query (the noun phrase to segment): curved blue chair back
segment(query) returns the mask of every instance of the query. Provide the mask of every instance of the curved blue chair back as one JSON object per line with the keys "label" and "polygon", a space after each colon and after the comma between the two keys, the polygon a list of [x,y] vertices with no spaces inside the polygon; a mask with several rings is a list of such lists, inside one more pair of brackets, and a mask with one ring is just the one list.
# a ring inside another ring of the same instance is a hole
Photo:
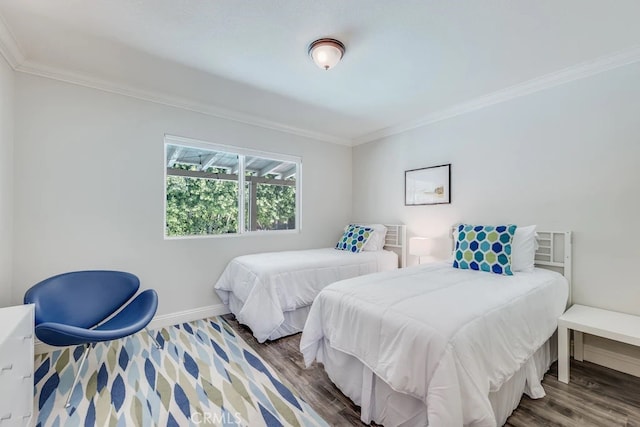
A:
{"label": "curved blue chair back", "polygon": [[80,271],[61,274],[44,280],[35,285],[26,292],[24,299],[25,304],[35,303],[36,325],[45,322],[53,322],[66,324],[83,328],[91,328],[115,312],[138,291],[140,281],[136,276],[130,273],[117,271],[93,270],[95,271]]}

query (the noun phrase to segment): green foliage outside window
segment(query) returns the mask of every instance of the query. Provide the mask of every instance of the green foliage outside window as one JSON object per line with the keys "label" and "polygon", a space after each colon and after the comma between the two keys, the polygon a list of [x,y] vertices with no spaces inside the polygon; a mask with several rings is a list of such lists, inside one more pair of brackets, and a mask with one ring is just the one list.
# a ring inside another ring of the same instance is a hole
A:
{"label": "green foliage outside window", "polygon": [[291,186],[262,184],[258,184],[257,191],[257,230],[291,229],[295,228],[295,187]]}
{"label": "green foliage outside window", "polygon": [[[238,233],[238,185],[236,180],[228,180],[197,178],[168,175],[166,183],[166,228],[168,236],[181,236]],[[293,229],[296,225],[295,212],[295,186],[273,185],[260,183],[257,188],[257,230]],[[176,168],[188,170],[194,168],[176,164]],[[213,169],[207,172],[218,172]]]}

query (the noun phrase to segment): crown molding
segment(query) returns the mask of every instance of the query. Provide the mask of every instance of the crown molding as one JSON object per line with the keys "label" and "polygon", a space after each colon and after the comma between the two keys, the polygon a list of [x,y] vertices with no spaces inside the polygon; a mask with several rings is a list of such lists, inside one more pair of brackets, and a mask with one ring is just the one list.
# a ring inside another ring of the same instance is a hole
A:
{"label": "crown molding", "polygon": [[415,120],[409,121],[392,126],[355,138],[352,145],[356,146],[409,131],[451,118],[475,111],[497,104],[581,79],[638,62],[640,62],[640,46],[628,49],[580,63],[576,65],[520,83],[456,105],[450,108],[434,112]]}
{"label": "crown molding", "polygon": [[330,143],[341,145],[352,146],[351,139],[339,137],[334,135],[313,131],[292,126],[282,123],[208,104],[195,102],[187,99],[172,96],[158,92],[146,91],[126,85],[114,83],[89,76],[27,60],[15,37],[6,24],[4,17],[0,13],[0,53],[15,71],[61,81],[107,92],[114,93],[146,101],[196,112],[219,118],[254,126]]}
{"label": "crown molding", "polygon": [[59,68],[50,66],[27,60],[13,68],[18,72],[38,76],[112,93],[172,107],[178,108],[240,123],[330,143],[341,145],[351,146],[351,140],[333,135],[317,132],[292,126],[278,122],[208,104],[196,102],[188,99],[169,95],[156,91],[147,91],[130,86],[101,79]]}
{"label": "crown molding", "polygon": [[0,54],[6,59],[10,66],[14,69],[19,65],[25,61],[25,56],[15,37],[7,25],[2,15],[0,13]]}
{"label": "crown molding", "polygon": [[638,62],[640,62],[640,45],[591,60],[511,86],[439,111],[432,112],[420,118],[384,128],[352,139],[296,127],[244,113],[205,103],[201,103],[155,91],[147,91],[123,84],[108,81],[28,60],[0,13],[0,53],[15,71],[61,81],[159,104],[174,107],[240,123],[339,145],[356,146],[409,131],[517,98]]}

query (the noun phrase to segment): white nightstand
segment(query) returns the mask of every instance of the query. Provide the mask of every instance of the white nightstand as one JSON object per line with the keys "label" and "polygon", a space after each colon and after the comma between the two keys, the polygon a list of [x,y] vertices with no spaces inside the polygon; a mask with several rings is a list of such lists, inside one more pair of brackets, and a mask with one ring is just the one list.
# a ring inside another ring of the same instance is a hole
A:
{"label": "white nightstand", "polygon": [[577,360],[582,360],[582,338],[581,333],[586,333],[633,345],[640,346],[640,316],[636,316],[597,308],[579,305],[574,305],[558,318],[558,380],[565,383],[569,383],[569,339],[570,329],[579,333],[574,344],[574,355]]}
{"label": "white nightstand", "polygon": [[34,342],[34,305],[23,305],[11,307],[0,308],[0,355],[0,426],[23,426],[32,425],[33,403]]}

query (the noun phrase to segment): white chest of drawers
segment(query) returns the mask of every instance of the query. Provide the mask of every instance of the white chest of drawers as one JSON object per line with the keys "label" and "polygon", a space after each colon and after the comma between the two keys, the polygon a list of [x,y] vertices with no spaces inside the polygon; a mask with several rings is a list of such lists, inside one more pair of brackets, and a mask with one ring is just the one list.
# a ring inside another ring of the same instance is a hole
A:
{"label": "white chest of drawers", "polygon": [[0,427],[11,426],[28,426],[33,424],[33,382],[34,360],[34,305],[19,306],[0,308]]}

